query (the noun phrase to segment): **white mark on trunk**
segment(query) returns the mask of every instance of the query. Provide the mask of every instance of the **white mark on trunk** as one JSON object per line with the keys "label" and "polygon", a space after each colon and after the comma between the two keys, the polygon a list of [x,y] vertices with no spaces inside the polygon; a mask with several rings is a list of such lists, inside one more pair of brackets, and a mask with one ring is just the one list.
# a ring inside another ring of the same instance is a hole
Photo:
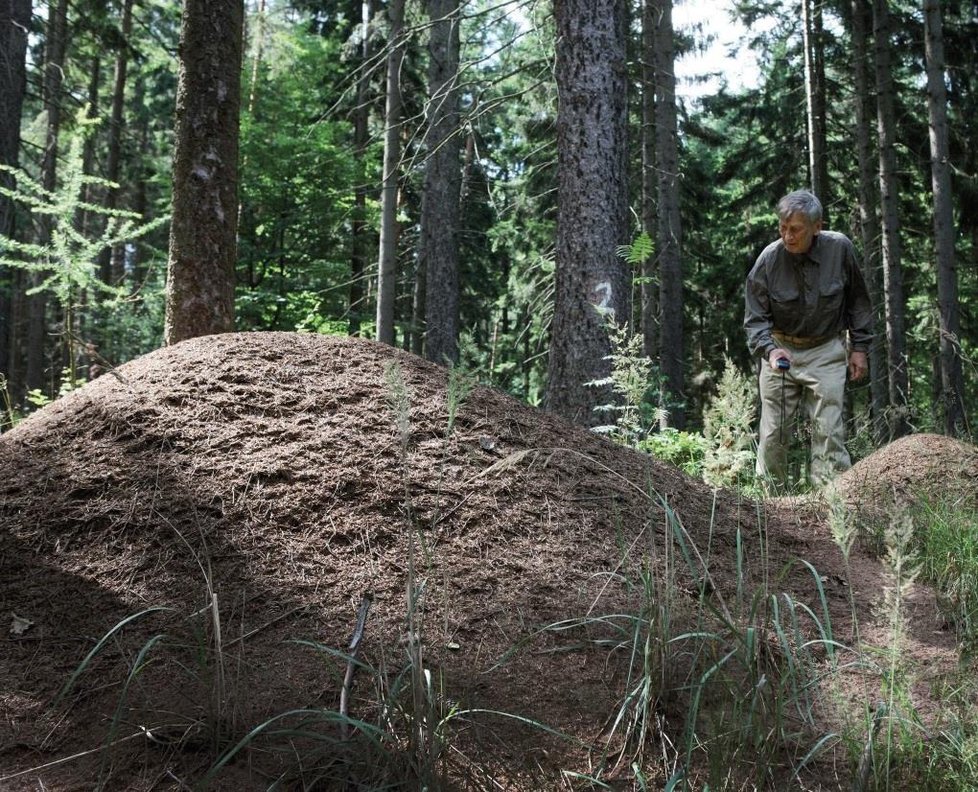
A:
{"label": "white mark on trunk", "polygon": [[592,284],[588,294],[588,300],[601,315],[607,315],[614,316],[614,307],[612,306],[613,290],[610,281],[600,281]]}

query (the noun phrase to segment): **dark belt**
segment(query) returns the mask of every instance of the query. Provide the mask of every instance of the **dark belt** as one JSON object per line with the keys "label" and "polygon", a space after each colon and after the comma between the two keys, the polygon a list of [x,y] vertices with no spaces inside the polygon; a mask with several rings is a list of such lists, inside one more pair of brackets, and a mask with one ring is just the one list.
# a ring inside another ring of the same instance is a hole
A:
{"label": "dark belt", "polygon": [[805,337],[788,335],[779,331],[772,331],[773,338],[779,342],[785,344],[801,349],[809,349],[817,347],[837,337],[837,334],[833,334],[815,337]]}

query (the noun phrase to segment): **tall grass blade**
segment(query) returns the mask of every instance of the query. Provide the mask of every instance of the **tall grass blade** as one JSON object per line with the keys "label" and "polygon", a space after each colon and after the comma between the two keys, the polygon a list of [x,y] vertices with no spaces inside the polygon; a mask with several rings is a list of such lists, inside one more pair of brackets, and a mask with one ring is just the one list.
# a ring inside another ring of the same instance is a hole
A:
{"label": "tall grass blade", "polygon": [[148,615],[159,612],[165,612],[173,609],[160,606],[154,606],[129,616],[119,622],[106,633],[86,656],[72,674],[53,702],[58,705],[71,690],[78,679],[87,669],[92,660],[98,655],[106,644],[117,634],[128,625]]}
{"label": "tall grass blade", "polygon": [[131,684],[145,666],[147,656],[152,649],[166,637],[164,634],[158,634],[145,643],[137,655],[121,691],[119,700],[115,710],[102,756],[100,767],[98,783],[95,790],[103,790],[108,759],[108,747],[114,744],[122,718],[123,713],[128,697],[128,692]]}
{"label": "tall grass blade", "polygon": [[818,626],[823,638],[826,642],[826,649],[828,653],[830,662],[834,665],[835,661],[834,650],[832,643],[828,640],[833,634],[831,617],[826,594],[822,582],[821,577],[811,563],[804,559],[800,559],[802,564],[808,569],[814,580],[823,612],[824,622],[818,619],[811,614],[813,619]]}
{"label": "tall grass blade", "polygon": [[255,727],[233,746],[226,751],[210,769],[201,782],[201,786],[205,788],[216,779],[221,770],[258,737],[266,733],[277,735],[298,733],[303,736],[323,739],[321,734],[296,730],[287,730],[280,732],[271,732],[271,726],[288,717],[310,715],[327,724],[339,724],[346,723],[368,738],[373,745],[383,751],[384,732],[378,728],[365,722],[350,718],[344,718],[338,713],[328,710],[303,708],[283,712],[267,720]]}

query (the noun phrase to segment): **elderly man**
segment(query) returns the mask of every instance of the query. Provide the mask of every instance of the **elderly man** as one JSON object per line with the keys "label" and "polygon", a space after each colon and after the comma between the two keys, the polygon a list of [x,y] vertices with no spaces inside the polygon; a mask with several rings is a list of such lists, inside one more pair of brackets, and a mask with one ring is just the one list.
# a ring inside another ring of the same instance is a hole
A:
{"label": "elderly man", "polygon": [[783,197],[778,204],[780,239],[765,247],[747,277],[745,291],[745,325],[750,351],[761,359],[759,379],[761,410],[756,472],[767,484],[787,482],[787,450],[791,421],[799,405],[803,405],[812,423],[810,479],[814,485],[821,486],[852,465],[844,443],[843,404],[846,375],[857,381],[868,373],[867,351],[872,339],[873,317],[869,297],[852,242],[843,234],[822,230],[822,205],[809,191],[795,191]]}

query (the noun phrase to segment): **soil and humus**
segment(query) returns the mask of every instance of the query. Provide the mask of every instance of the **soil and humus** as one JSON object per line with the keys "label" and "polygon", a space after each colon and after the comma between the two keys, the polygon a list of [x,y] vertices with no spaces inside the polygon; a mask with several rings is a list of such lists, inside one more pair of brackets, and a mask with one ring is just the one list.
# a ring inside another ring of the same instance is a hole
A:
{"label": "soil and humus", "polygon": [[[746,624],[768,605],[751,600],[757,590],[809,607],[844,646],[853,641],[851,613],[856,610],[862,644],[884,646],[888,635],[880,609],[889,578],[877,555],[858,541],[847,566],[829,534],[824,503],[814,498],[751,502],[485,387],[454,399],[445,370],[395,349],[359,339],[257,332],[194,339],[129,362],[37,412],[0,438],[0,790],[190,789],[206,781],[214,789],[339,789],[420,788],[425,775],[432,789],[589,789],[581,778],[599,776],[612,788],[626,788],[633,758],[659,786],[682,764],[693,688],[710,661],[705,637],[675,640],[641,720],[622,704],[643,674],[630,632],[667,638],[713,629],[702,616]],[[973,486],[978,470],[975,448],[921,434],[893,444],[858,464],[837,482],[853,516],[932,484]],[[909,630],[903,654],[936,674],[957,662],[953,634],[938,616],[933,593],[919,585],[907,603]],[[784,748],[788,770],[825,734],[841,727],[851,706],[857,722],[879,693],[879,682],[856,672],[839,695],[813,696],[814,723],[799,725],[798,745]],[[780,788],[848,789],[853,762],[837,742]],[[782,646],[773,635],[757,635],[773,665]],[[718,703],[704,694],[695,712],[707,722]],[[350,694],[338,716],[343,678],[353,668]],[[354,664],[348,660],[360,613],[364,616]],[[800,607],[800,630],[813,635],[817,628]],[[919,709],[926,714],[928,687],[919,684]],[[826,652],[809,649],[811,662],[824,662]]]}

